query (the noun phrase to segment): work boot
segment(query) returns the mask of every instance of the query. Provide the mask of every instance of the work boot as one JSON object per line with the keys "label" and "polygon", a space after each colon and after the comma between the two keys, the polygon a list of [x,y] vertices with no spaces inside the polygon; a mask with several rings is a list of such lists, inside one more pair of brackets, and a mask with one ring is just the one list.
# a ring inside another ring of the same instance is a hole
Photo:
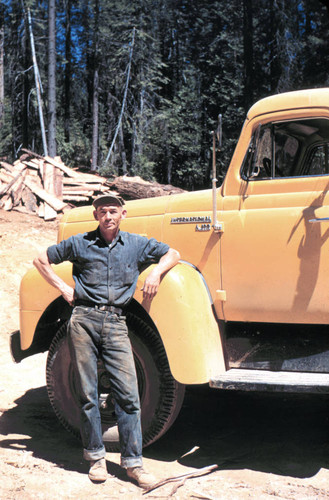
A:
{"label": "work boot", "polygon": [[150,488],[156,484],[156,478],[151,474],[147,472],[142,468],[144,467],[138,466],[140,467],[135,467],[127,468],[127,475],[129,478],[134,479],[141,488],[146,489]]}
{"label": "work boot", "polygon": [[105,458],[102,458],[95,461],[90,461],[90,467],[88,476],[90,480],[100,482],[105,482],[108,476]]}

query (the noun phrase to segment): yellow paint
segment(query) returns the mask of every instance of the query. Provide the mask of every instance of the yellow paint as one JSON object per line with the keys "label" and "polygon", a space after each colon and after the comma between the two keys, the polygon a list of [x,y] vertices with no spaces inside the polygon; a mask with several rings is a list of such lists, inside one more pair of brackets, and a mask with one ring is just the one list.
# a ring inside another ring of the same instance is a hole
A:
{"label": "yellow paint", "polygon": [[[223,184],[217,191],[217,220],[223,224],[224,233],[215,233],[212,229],[198,232],[194,222],[186,223],[187,218],[212,218],[212,192],[208,190],[158,198],[127,202],[128,217],[122,222],[122,229],[156,238],[179,250],[182,260],[193,265],[198,271],[186,264],[180,264],[165,276],[158,293],[151,304],[144,303],[140,289],[145,274],[140,276],[135,298],[147,311],[158,329],[166,350],[173,375],[182,383],[200,383],[208,381],[212,373],[225,370],[223,351],[217,322],[212,309],[212,303],[218,319],[239,321],[309,323],[329,323],[329,221],[316,224],[309,222],[312,218],[329,217],[329,176],[247,181],[241,178],[240,172],[252,135],[258,125],[282,120],[329,116],[329,88],[275,95],[256,103],[249,112]],[[23,350],[31,344],[37,322],[45,308],[58,294],[34,271],[23,278],[21,294],[21,333]],[[95,229],[92,206],[72,210],[63,217],[59,230],[59,241],[75,233]],[[55,267],[70,281],[70,267]],[[172,223],[177,218],[186,218],[184,223]]]}
{"label": "yellow paint", "polygon": [[[39,273],[36,269],[32,268],[24,276],[21,282],[20,291],[20,331],[21,349],[27,349],[32,344],[34,333],[37,325],[45,309],[60,295],[57,289],[50,286]],[[68,262],[53,266],[56,273],[66,282],[73,287],[74,283],[72,276],[72,265]]]}
{"label": "yellow paint", "polygon": [[329,176],[310,176],[251,181],[241,180],[240,171],[252,135],[258,125],[277,121],[318,117],[329,118],[329,89],[317,89],[274,96],[258,102],[249,112],[222,188],[224,195],[221,219],[225,225],[225,231],[221,237],[222,286],[226,291],[227,299],[223,306],[224,319],[238,321],[291,323],[327,323],[329,319],[329,290],[327,277],[329,272],[329,221],[314,224],[309,221],[313,218],[329,217]]}
{"label": "yellow paint", "polygon": [[[225,369],[223,361],[221,342],[217,323],[213,315],[206,287],[199,273],[188,265],[179,264],[163,278],[158,294],[151,302],[143,300],[141,288],[150,267],[140,275],[134,298],[139,301],[153,320],[163,341],[168,357],[173,376],[181,383],[202,383],[208,381],[212,373]],[[21,349],[26,349],[31,345],[35,329],[42,314],[49,304],[59,296],[57,290],[49,286],[36,270],[32,269],[24,277],[21,286]],[[72,266],[68,262],[53,267],[56,273],[70,285],[73,281],[71,276]]]}
{"label": "yellow paint", "polygon": [[173,376],[180,382],[185,384],[204,383],[208,382],[212,375],[225,370],[221,341],[218,325],[214,317],[206,287],[200,274],[190,266],[184,264],[180,264],[168,272],[162,281],[158,293],[151,302],[143,300],[141,288],[145,278],[150,268],[140,275],[135,295],[135,299],[142,304],[153,320],[160,334],[166,351]]}

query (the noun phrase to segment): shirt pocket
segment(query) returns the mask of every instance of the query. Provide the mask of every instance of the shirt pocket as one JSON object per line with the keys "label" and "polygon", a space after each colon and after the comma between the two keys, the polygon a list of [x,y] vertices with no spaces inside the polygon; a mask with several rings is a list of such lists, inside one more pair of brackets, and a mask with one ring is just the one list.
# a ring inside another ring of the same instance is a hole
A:
{"label": "shirt pocket", "polygon": [[81,274],[81,279],[84,284],[88,286],[93,285],[98,285],[106,283],[107,275],[106,269],[101,262],[89,262],[84,264],[83,270]]}
{"label": "shirt pocket", "polygon": [[120,272],[120,276],[119,281],[125,286],[130,285],[128,286],[132,285],[135,280],[136,276],[136,271],[132,265],[128,264],[124,264],[126,265],[121,266]]}

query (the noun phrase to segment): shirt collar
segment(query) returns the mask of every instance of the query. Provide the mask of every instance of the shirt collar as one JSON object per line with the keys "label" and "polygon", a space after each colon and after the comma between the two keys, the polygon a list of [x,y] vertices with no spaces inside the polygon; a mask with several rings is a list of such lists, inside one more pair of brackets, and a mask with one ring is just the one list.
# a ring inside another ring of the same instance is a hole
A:
{"label": "shirt collar", "polygon": [[[98,241],[107,244],[102,235],[98,226],[96,230],[93,233],[88,244],[88,247],[96,243]],[[120,244],[124,244],[124,242],[123,233],[119,230],[119,231],[116,237],[111,243],[111,244],[115,244],[118,242],[122,243]]]}

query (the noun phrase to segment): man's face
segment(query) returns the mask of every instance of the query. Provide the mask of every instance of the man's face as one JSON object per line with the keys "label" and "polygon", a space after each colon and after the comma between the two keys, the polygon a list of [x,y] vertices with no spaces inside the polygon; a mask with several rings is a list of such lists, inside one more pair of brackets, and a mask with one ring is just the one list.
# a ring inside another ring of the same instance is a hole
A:
{"label": "man's face", "polygon": [[117,204],[108,204],[99,206],[94,212],[94,217],[99,223],[100,229],[103,234],[108,232],[113,233],[117,233],[120,225],[121,220],[126,217],[126,210],[121,206]]}

